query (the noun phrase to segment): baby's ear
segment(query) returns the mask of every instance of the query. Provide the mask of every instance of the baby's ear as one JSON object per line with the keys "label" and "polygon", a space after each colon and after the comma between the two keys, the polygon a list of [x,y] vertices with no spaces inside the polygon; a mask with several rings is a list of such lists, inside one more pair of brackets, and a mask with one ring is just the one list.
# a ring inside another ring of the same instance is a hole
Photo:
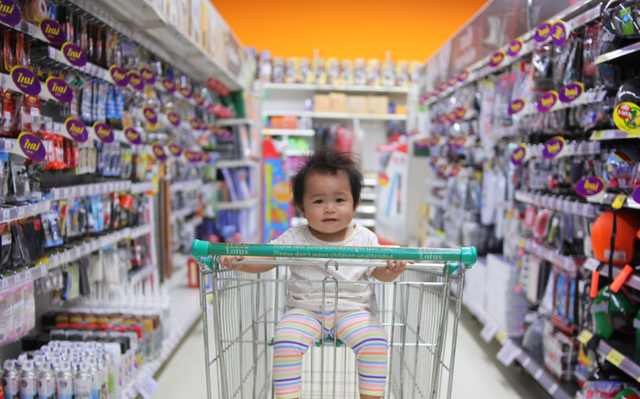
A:
{"label": "baby's ear", "polygon": [[296,207],[300,212],[303,217],[306,218],[305,212],[304,210],[304,206],[300,205],[295,205]]}

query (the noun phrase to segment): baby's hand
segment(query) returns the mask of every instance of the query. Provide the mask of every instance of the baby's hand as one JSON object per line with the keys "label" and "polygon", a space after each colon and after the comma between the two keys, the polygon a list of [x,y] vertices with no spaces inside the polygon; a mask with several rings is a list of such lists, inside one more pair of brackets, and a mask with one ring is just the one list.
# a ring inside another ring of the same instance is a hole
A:
{"label": "baby's hand", "polygon": [[244,265],[240,264],[232,264],[232,261],[235,260],[240,261],[244,259],[244,257],[242,256],[219,256],[218,260],[221,266],[233,270],[240,270],[242,269]]}
{"label": "baby's hand", "polygon": [[398,260],[387,260],[387,263],[386,274],[391,275],[398,276],[403,273],[406,269],[406,265],[409,264],[414,264],[414,261]]}

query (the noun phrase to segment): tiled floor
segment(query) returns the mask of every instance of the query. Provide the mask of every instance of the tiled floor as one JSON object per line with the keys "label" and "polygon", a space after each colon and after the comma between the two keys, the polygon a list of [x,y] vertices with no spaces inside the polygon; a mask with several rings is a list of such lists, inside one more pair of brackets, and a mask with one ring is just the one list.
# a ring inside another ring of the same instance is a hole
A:
{"label": "tiled floor", "polygon": [[[511,399],[549,399],[550,397],[526,371],[519,370],[515,365],[507,368],[498,362],[495,357],[501,345],[494,340],[491,344],[486,344],[480,337],[480,326],[467,311],[463,311],[458,340],[453,392],[453,399],[474,398]],[[202,327],[200,321],[190,333],[158,377],[159,387],[154,397],[160,399],[188,398],[192,399],[206,398]]]}

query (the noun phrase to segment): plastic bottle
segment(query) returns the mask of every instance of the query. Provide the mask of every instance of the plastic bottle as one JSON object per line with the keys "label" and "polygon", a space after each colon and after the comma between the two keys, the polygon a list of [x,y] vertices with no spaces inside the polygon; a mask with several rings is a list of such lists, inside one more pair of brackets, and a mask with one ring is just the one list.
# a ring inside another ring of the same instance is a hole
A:
{"label": "plastic bottle", "polygon": [[95,358],[91,356],[85,358],[85,362],[89,367],[89,371],[91,375],[92,381],[92,399],[99,399],[101,386],[101,383],[99,371]]}
{"label": "plastic bottle", "polygon": [[78,366],[78,370],[75,374],[74,383],[74,399],[92,399],[92,376],[90,371],[90,367],[87,363],[83,362]]}
{"label": "plastic bottle", "polygon": [[37,396],[37,386],[38,381],[36,372],[33,360],[25,360],[22,365],[22,371],[20,379],[20,399],[35,399]]}
{"label": "plastic bottle", "polygon": [[7,359],[4,363],[4,374],[2,378],[2,384],[4,392],[5,398],[10,399],[16,399],[20,397],[20,392],[19,388],[20,384],[20,373],[17,367],[17,361],[14,359]]}
{"label": "plastic bottle", "polygon": [[69,361],[63,361],[59,363],[57,372],[56,373],[56,377],[57,399],[72,399],[74,392],[74,377],[71,369],[71,365]]}
{"label": "plastic bottle", "polygon": [[56,377],[50,362],[46,361],[40,364],[38,371],[38,399],[56,399]]}

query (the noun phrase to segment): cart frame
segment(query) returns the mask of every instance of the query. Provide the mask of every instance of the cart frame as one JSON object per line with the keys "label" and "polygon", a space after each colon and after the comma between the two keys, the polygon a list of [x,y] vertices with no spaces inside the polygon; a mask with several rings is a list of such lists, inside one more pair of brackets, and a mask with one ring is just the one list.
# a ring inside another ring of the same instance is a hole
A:
{"label": "cart frame", "polygon": [[[275,398],[272,370],[272,339],[276,324],[285,313],[283,284],[290,282],[288,266],[300,265],[300,261],[260,261],[246,260],[234,263],[253,264],[272,264],[276,267],[269,273],[249,274],[227,269],[220,270],[217,257],[222,255],[265,256],[308,258],[346,258],[352,260],[342,266],[365,266],[386,267],[386,263],[359,263],[353,259],[379,259],[426,260],[409,267],[401,281],[386,282],[372,281],[358,283],[371,285],[380,294],[377,298],[381,308],[379,318],[389,337],[386,398],[451,398],[458,326],[461,309],[465,270],[476,262],[476,248],[445,249],[373,247],[337,247],[287,246],[256,244],[215,244],[194,240],[192,252],[200,267],[200,303],[203,314],[205,370],[208,399],[213,399],[212,367],[216,368],[218,397],[225,399],[238,398]],[[338,338],[326,339],[322,333],[316,348],[310,348],[303,362],[303,398],[325,397],[325,392],[333,398],[357,397],[357,369],[349,368],[351,351],[338,350],[342,343]],[[340,283],[331,276],[321,280],[304,280],[322,286],[322,331],[324,331],[326,312],[338,311],[338,292]],[[338,269],[341,265],[334,260],[309,260],[306,264]],[[327,290],[334,292],[334,309],[325,309]],[[441,392],[441,384],[445,370],[449,374],[445,390]],[[453,312],[451,332],[448,336],[450,304]],[[452,281],[457,281],[457,292],[451,293]],[[447,341],[450,341],[450,356],[445,356]],[[311,394],[305,391],[311,383]],[[417,312],[410,310],[412,306],[417,306]]]}

